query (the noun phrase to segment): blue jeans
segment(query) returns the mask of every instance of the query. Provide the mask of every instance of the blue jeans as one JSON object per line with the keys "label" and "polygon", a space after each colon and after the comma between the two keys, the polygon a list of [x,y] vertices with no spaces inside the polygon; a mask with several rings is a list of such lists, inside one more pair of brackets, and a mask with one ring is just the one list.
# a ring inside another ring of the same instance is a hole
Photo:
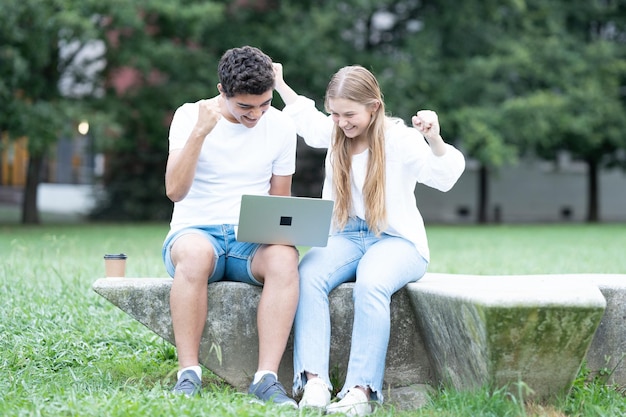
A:
{"label": "blue jeans", "polygon": [[256,243],[240,242],[236,240],[235,226],[228,224],[222,225],[210,225],[184,228],[168,236],[164,242],[162,249],[162,256],[167,271],[170,276],[174,278],[175,268],[171,258],[171,249],[176,239],[186,234],[196,233],[205,237],[211,244],[214,250],[215,264],[215,269],[209,277],[208,283],[225,280],[243,282],[258,286],[263,286],[253,275],[251,269],[252,259],[261,245]]}
{"label": "blue jeans", "polygon": [[369,387],[372,392],[371,398],[376,401],[383,402],[382,388],[390,328],[390,304],[392,295],[407,284],[418,280],[425,274],[428,263],[418,252],[412,243],[403,238],[384,234],[377,237],[370,231],[365,221],[356,218],[350,219],[344,230],[330,237],[327,246],[322,248],[313,248],[305,254],[299,265],[300,281],[300,298],[295,319],[294,356],[294,393],[300,392],[306,382],[305,371],[319,376],[328,386],[332,387],[329,376],[330,328],[329,293],[340,284],[347,282],[355,282],[353,294],[354,316],[350,355],[345,383],[338,397],[342,398],[349,389],[355,386]]}

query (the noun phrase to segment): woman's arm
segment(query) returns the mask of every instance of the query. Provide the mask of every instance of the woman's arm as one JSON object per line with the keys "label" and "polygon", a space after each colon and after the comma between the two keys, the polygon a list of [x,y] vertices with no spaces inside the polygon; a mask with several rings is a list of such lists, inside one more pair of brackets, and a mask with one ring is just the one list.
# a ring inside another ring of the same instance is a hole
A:
{"label": "woman's arm", "polygon": [[278,63],[274,63],[275,79],[275,88],[285,103],[285,108],[281,111],[290,116],[296,125],[298,135],[302,137],[307,145],[316,148],[329,148],[333,130],[333,123],[330,117],[316,109],[314,101],[303,96],[298,95],[292,88],[287,85],[283,78],[282,64]]}
{"label": "woman's arm", "polygon": [[280,94],[281,98],[286,105],[293,104],[298,99],[298,95],[290,86],[285,83],[283,76],[283,68],[282,64],[278,63],[273,63],[273,65],[275,76],[275,87],[276,91]]}

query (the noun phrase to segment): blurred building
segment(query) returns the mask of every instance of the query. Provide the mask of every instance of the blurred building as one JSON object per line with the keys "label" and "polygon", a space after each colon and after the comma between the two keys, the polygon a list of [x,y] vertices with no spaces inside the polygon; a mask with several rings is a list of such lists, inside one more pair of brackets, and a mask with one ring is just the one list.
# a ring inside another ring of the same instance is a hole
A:
{"label": "blurred building", "polygon": [[[489,175],[488,223],[584,222],[587,214],[587,170],[584,163],[571,160],[565,154],[556,162],[525,160],[514,166],[509,166]],[[94,186],[104,169],[104,155],[94,153],[91,137],[76,132],[73,137],[62,138],[48,159],[39,192],[39,210],[58,212],[87,212],[94,204]],[[419,184],[416,189],[418,205],[427,223],[471,224],[476,222],[478,206],[478,165],[469,159],[465,172],[453,189],[445,194]],[[26,138],[11,142],[2,137],[0,157],[0,202],[20,203],[22,188],[25,184],[28,154]],[[599,179],[600,192],[599,211],[600,220],[604,222],[626,222],[626,173],[620,169],[602,170]],[[294,178],[293,191],[295,195],[319,197],[321,193],[321,179],[323,175],[323,152],[311,149],[299,142],[297,168]],[[314,151],[314,158],[304,155]]]}
{"label": "blurred building", "polygon": [[[587,214],[587,167],[583,162],[570,160],[565,153],[557,162],[534,160],[523,160],[517,165],[505,167],[489,175],[487,219],[491,223],[585,222]],[[418,205],[426,221],[438,223],[476,223],[478,215],[478,195],[479,173],[478,164],[469,160],[466,170],[454,188],[445,194],[421,185],[417,186],[416,193]],[[600,170],[599,179],[599,217],[601,222],[626,222],[626,173],[621,169]]]}

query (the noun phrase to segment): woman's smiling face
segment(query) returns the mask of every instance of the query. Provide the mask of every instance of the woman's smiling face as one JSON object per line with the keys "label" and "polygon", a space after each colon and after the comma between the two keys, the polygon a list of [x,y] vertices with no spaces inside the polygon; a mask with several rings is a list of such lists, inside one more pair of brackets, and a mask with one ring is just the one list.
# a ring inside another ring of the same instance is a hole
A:
{"label": "woman's smiling face", "polygon": [[366,131],[370,123],[372,116],[372,109],[368,106],[351,100],[340,98],[328,99],[328,105],[331,115],[333,121],[344,133],[347,137],[352,139],[357,138]]}

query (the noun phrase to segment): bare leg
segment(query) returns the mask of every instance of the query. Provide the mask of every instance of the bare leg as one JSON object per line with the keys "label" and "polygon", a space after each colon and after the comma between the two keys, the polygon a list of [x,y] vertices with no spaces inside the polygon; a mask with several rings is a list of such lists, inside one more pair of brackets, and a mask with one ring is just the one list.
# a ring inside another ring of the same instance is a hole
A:
{"label": "bare leg", "polygon": [[259,357],[258,370],[265,370],[277,373],[281,359],[285,350],[288,338],[291,331],[298,301],[299,289],[298,276],[298,253],[292,246],[272,245],[259,248],[252,262],[252,271],[254,276],[263,281],[264,285],[257,313],[257,322],[259,338]]}
{"label": "bare leg", "polygon": [[196,234],[187,234],[177,239],[172,248],[172,259],[176,269],[170,295],[170,306],[179,364],[180,368],[199,365],[199,355],[200,343],[207,316],[207,294],[208,276],[213,271],[214,265],[213,248],[207,240]]}

